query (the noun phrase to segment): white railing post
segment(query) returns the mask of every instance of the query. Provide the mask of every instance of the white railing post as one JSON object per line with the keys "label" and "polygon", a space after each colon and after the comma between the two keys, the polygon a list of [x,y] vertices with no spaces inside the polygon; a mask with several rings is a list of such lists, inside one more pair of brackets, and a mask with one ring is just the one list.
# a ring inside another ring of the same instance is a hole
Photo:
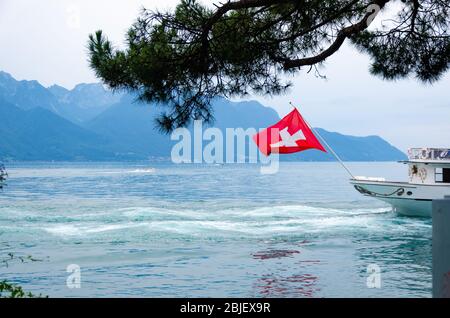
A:
{"label": "white railing post", "polygon": [[433,298],[450,298],[450,196],[445,196],[444,199],[433,200],[432,205],[432,287],[433,289],[432,294]]}

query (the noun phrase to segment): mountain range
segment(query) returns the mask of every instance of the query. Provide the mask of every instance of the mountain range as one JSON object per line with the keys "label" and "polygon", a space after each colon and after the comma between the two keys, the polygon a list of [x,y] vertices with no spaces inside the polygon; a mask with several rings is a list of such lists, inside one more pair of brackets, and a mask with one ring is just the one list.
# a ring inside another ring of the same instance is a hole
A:
{"label": "mountain range", "polygon": [[[161,133],[155,125],[155,118],[163,109],[154,105],[146,105],[136,102],[134,97],[126,93],[113,93],[100,84],[79,84],[71,90],[56,85],[45,87],[36,81],[18,81],[9,74],[0,71],[0,160],[45,160],[88,161],[141,160],[154,157],[169,158],[171,149],[176,142],[170,140],[170,136]],[[401,160],[405,158],[405,154],[378,136],[357,137],[345,135],[318,128],[316,129],[343,159],[349,161],[386,161]],[[278,121],[279,117],[276,111],[255,101],[233,102],[223,98],[216,98],[213,103],[215,121],[213,125],[223,131],[227,128],[264,128]],[[313,149],[300,153],[283,156],[283,160],[325,161],[335,160],[329,155]]]}

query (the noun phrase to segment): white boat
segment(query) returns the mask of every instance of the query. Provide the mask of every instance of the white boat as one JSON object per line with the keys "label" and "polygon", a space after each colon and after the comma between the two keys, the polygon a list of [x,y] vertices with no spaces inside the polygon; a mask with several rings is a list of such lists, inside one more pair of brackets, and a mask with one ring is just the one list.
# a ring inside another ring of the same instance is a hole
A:
{"label": "white boat", "polygon": [[446,195],[450,195],[450,148],[412,148],[408,150],[408,160],[399,162],[409,165],[409,182],[402,182],[388,181],[383,178],[355,177],[350,180],[350,183],[354,185],[355,189],[364,195],[376,198],[391,204],[394,210],[398,213],[403,215],[414,216],[431,217],[432,203],[432,199],[441,199]]}

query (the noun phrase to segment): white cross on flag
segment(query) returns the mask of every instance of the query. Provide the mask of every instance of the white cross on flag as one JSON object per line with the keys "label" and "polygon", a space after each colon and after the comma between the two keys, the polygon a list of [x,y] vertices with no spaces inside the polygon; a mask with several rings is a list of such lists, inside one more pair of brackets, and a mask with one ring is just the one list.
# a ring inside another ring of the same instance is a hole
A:
{"label": "white cross on flag", "polygon": [[254,140],[261,152],[267,156],[272,152],[281,153],[292,153],[310,149],[317,149],[326,152],[325,148],[322,146],[300,114],[297,109],[295,109],[287,115],[276,124],[267,128],[259,133],[253,136]]}

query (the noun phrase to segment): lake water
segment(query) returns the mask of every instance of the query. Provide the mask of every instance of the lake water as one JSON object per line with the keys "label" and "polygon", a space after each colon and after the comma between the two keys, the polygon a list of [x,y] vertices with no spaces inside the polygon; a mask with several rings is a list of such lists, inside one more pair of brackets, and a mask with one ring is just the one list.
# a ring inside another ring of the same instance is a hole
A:
{"label": "lake water", "polygon": [[[31,255],[38,260],[21,262],[19,258],[0,265],[0,278],[19,283],[25,290],[50,296],[137,297],[431,297],[431,220],[396,216],[388,205],[373,199],[364,197],[353,189],[344,170],[337,163],[283,163],[276,175],[261,175],[257,165],[175,165],[167,163],[28,163],[8,165],[9,178],[7,187],[0,193],[0,257],[5,260],[9,251],[22,258]],[[395,163],[350,163],[350,167],[356,175],[381,176],[404,180],[408,172],[403,165]],[[81,288],[68,288],[66,284],[69,264],[79,265],[81,272]],[[368,268],[371,264],[380,269],[381,288],[367,288]]]}

